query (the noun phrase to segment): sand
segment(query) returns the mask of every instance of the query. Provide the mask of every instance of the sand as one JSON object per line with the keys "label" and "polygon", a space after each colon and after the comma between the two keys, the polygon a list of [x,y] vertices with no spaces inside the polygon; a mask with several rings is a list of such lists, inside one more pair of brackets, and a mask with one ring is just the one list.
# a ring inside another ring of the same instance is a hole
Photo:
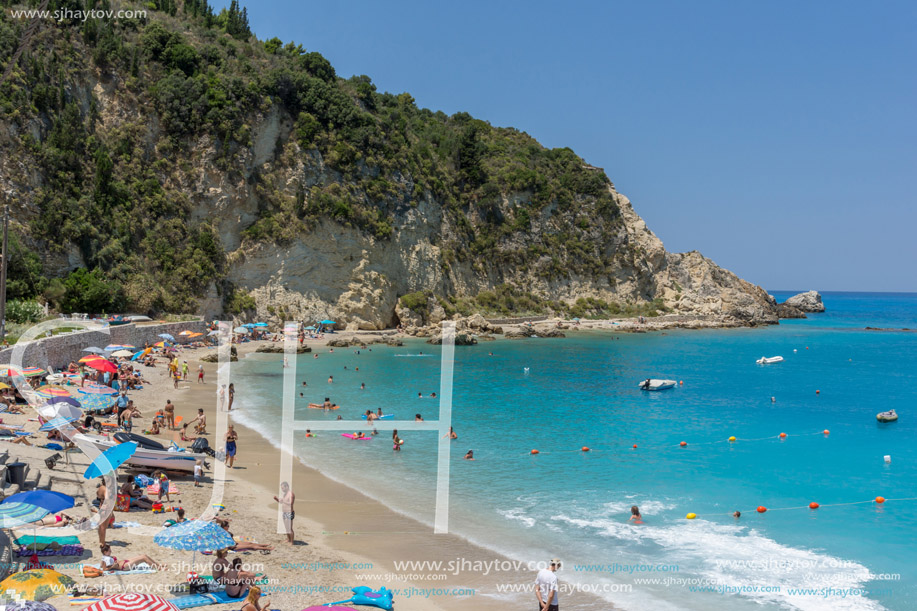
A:
{"label": "sand", "polygon": [[[211,460],[202,488],[194,488],[191,476],[173,478],[180,494],[172,495],[173,506],[182,505],[188,517],[198,517],[212,505],[211,494],[224,484],[221,502],[227,508],[218,515],[232,519],[230,530],[237,536],[275,547],[269,554],[250,552],[241,554],[242,561],[269,579],[271,609],[295,610],[349,598],[351,587],[366,585],[375,589],[383,586],[396,591],[396,608],[403,610],[504,609],[534,604],[533,571],[524,566],[513,570],[485,571],[484,564],[509,560],[454,535],[434,535],[431,528],[393,511],[353,489],[333,481],[296,461],[292,486],[296,495],[295,546],[288,545],[284,534],[277,533],[278,507],[272,497],[277,494],[280,453],[257,433],[234,422],[239,437],[236,469],[226,469],[220,461]],[[99,563],[97,531],[74,531],[87,551],[83,559],[61,558],[61,571],[82,583],[106,587],[109,592],[137,590],[171,596],[170,589],[185,582],[193,553],[159,548],[150,537],[174,514],[136,510],[115,514],[117,522],[130,520],[146,527],[109,529],[107,538],[119,560],[146,554],[167,568],[152,574],[83,578],[76,562]],[[216,350],[199,349],[182,352],[190,367],[189,379],[174,389],[163,360],[154,368],[141,368],[149,383],[130,395],[144,416],[133,420],[135,434],[149,428],[150,418],[169,398],[176,406],[176,414],[189,421],[201,407],[206,411],[210,446],[221,450],[224,444],[213,432],[233,419],[231,412],[217,413],[217,364],[204,363],[206,384],[197,384],[196,373],[199,358]],[[95,482],[86,482],[80,477],[88,461],[82,453],[75,453],[72,466],[60,464],[55,468],[53,489],[76,496],[83,504],[67,512],[75,517],[88,516],[89,501],[95,497]],[[395,561],[459,561],[463,568],[458,571],[426,567],[395,571]],[[579,592],[566,593],[564,607],[608,609],[610,605]],[[50,451],[18,445],[8,446],[13,456],[44,458]],[[197,553],[195,571],[210,575],[210,558]],[[524,593],[496,594],[497,583],[526,588]],[[238,346],[240,358],[263,342],[252,342]],[[5,415],[7,424],[24,423],[27,416]],[[162,432],[159,441],[178,440],[178,432]],[[50,600],[59,608],[72,608],[64,597]],[[62,534],[72,529],[48,528],[38,534]],[[209,606],[216,611],[240,607],[236,604]],[[313,350],[325,350],[322,340],[311,340]],[[38,423],[27,423],[34,430]]]}

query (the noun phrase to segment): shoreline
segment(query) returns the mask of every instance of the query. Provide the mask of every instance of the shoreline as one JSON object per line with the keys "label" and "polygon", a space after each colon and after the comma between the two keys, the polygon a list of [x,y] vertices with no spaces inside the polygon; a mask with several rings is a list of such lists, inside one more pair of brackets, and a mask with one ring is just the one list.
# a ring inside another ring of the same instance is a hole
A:
{"label": "shoreline", "polygon": [[[336,480],[305,464],[294,455],[293,490],[296,495],[296,539],[308,541],[307,554],[312,545],[344,556],[341,561],[372,566],[371,570],[338,569],[340,579],[350,579],[351,585],[424,590],[474,589],[474,596],[450,593],[424,599],[419,609],[441,611],[467,609],[470,603],[482,611],[503,610],[510,604],[531,604],[535,593],[528,587],[533,583],[535,574],[511,558],[454,534],[434,535],[432,527],[389,507],[341,481]],[[234,426],[239,434],[237,469],[227,472],[227,478],[243,480],[258,491],[257,497],[267,499],[265,518],[276,524],[277,505],[271,498],[274,494],[269,483],[279,471],[281,452],[265,435],[233,419]],[[523,569],[481,575],[470,572],[421,570],[397,571],[394,562],[445,563],[459,559],[473,567],[496,562],[521,565]],[[587,593],[565,592],[565,607],[615,609],[614,605]],[[215,415],[214,386],[209,383],[187,396],[202,399],[210,430]],[[331,339],[372,334],[364,332],[337,332],[329,337],[304,342],[313,350],[326,346]],[[278,343],[263,340],[234,345],[240,361],[260,347]],[[522,585],[524,592],[496,596],[497,583]],[[216,352],[200,350],[187,360],[193,372],[202,357]],[[203,362],[207,379],[214,380],[217,364]],[[413,609],[407,603],[413,599],[395,596],[398,609]],[[362,580],[354,576],[359,573],[374,575],[376,579]],[[547,557],[530,559],[534,563],[548,561]],[[302,529],[301,516],[305,516],[306,528]],[[213,448],[223,446],[210,439]],[[252,445],[250,438],[263,442]],[[278,363],[283,355],[275,354]],[[180,409],[175,413],[188,413]]]}

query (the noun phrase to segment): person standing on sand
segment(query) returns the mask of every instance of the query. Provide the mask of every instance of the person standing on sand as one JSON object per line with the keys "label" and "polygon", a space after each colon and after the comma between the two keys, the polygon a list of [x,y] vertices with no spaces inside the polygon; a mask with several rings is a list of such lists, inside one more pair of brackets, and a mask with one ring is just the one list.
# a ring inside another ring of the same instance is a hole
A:
{"label": "person standing on sand", "polygon": [[204,381],[204,369],[202,364],[199,364],[198,369],[198,383],[203,385]]}
{"label": "person standing on sand", "polygon": [[188,376],[189,370],[189,366],[187,362],[187,360],[183,360],[182,365],[182,381],[186,381]]}
{"label": "person standing on sand", "polygon": [[226,385],[222,385],[217,392],[219,399],[219,411],[222,411],[225,403],[226,393]]}
{"label": "person standing on sand", "polygon": [[294,545],[293,521],[295,517],[294,505],[295,497],[287,482],[282,482],[280,487],[281,491],[280,497],[274,496],[274,500],[280,504],[282,509],[282,517],[289,544]]}
{"label": "person standing on sand", "polygon": [[227,433],[225,435],[225,441],[226,463],[228,468],[233,468],[237,448],[236,444],[238,439],[238,435],[234,430],[233,424],[229,424]]}
{"label": "person standing on sand", "polygon": [[539,611],[559,611],[558,586],[558,581],[555,572],[561,565],[560,559],[552,559],[548,568],[539,570],[534,583],[536,596],[539,604]]}
{"label": "person standing on sand", "polygon": [[228,389],[228,398],[229,398],[227,411],[231,411],[234,399],[235,390],[234,389],[234,384],[230,382]]}

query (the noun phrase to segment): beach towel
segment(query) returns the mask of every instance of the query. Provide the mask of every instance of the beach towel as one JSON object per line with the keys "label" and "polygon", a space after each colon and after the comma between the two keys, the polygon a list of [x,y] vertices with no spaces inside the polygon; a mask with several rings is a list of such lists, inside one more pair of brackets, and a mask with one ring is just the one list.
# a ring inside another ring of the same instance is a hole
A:
{"label": "beach towel", "polygon": [[[157,572],[147,564],[138,564],[137,567],[128,571],[116,571],[106,572],[105,575],[122,575],[145,574],[151,574]],[[93,569],[101,570],[101,564],[84,564],[83,566]]]}
{"label": "beach towel", "polygon": [[124,522],[116,522],[110,526],[113,528],[134,528],[142,526],[140,523],[132,521],[126,521]]}
{"label": "beach towel", "polygon": [[83,606],[95,603],[101,601],[103,597],[76,596],[71,595],[69,598],[71,606]]}
{"label": "beach towel", "polygon": [[217,604],[228,604],[245,602],[245,596],[234,598],[230,597],[224,592],[211,592],[213,593],[196,594],[170,599],[168,601],[180,609],[186,609]]}
{"label": "beach towel", "polygon": [[19,546],[28,547],[35,545],[37,550],[43,550],[53,543],[57,543],[61,546],[72,545],[79,545],[80,542],[77,536],[37,536],[32,534],[15,536],[14,543]]}
{"label": "beach towel", "polygon": [[[160,490],[160,486],[158,482],[153,484],[146,487],[146,493],[152,495],[158,495]],[[178,494],[179,491],[176,485],[170,481],[169,490],[169,494]]]}
{"label": "beach towel", "polygon": [[[52,556],[82,556],[85,550],[82,545],[77,544],[75,545],[64,545],[57,549],[53,549],[49,547],[40,550],[34,551],[36,555],[41,557]],[[20,557],[30,556],[33,554],[33,548],[26,546],[16,549],[16,555]]]}

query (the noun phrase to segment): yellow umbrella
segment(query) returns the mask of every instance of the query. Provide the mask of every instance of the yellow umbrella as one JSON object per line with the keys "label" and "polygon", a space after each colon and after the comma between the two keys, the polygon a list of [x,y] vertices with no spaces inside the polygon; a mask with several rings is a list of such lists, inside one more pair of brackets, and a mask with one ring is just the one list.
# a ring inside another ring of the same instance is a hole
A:
{"label": "yellow umbrella", "polygon": [[10,386],[4,383],[0,383],[0,390],[5,390],[11,388]]}
{"label": "yellow umbrella", "polygon": [[66,594],[76,582],[71,578],[56,571],[48,569],[36,569],[15,573],[0,583],[0,598],[7,600],[31,600],[42,601],[54,596]]}

